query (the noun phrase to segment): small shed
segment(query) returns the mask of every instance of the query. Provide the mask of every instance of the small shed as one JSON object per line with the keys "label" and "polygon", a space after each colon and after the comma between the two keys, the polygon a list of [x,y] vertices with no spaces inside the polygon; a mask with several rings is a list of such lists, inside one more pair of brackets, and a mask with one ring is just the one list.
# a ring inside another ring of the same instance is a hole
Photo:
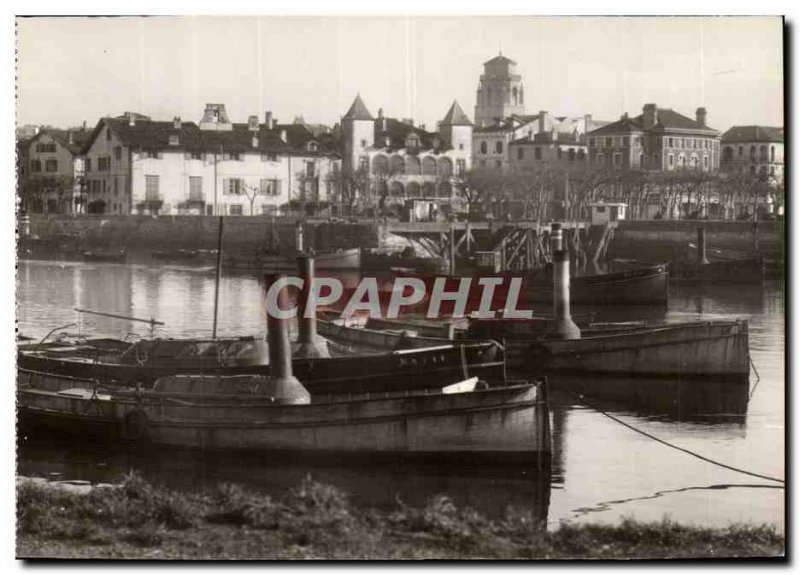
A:
{"label": "small shed", "polygon": [[439,210],[438,201],[431,199],[419,199],[415,198],[405,200],[403,221],[410,222],[424,222],[437,221],[439,216]]}
{"label": "small shed", "polygon": [[596,202],[589,205],[592,225],[603,225],[609,222],[614,222],[625,219],[626,215],[627,204],[623,203],[616,203]]}

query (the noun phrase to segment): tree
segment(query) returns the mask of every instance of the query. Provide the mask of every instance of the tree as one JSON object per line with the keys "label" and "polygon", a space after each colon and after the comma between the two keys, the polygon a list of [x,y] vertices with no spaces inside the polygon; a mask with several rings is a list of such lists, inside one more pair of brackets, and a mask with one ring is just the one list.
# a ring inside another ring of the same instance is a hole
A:
{"label": "tree", "polygon": [[466,205],[468,214],[479,213],[486,208],[488,203],[494,200],[508,200],[511,196],[513,178],[501,170],[488,168],[473,168],[466,171],[456,180],[455,187],[458,196],[462,198]]}
{"label": "tree", "polygon": [[250,205],[250,216],[256,215],[254,213],[254,204],[256,199],[260,192],[260,187],[255,185],[248,184],[244,184],[242,187],[243,194],[246,196],[249,201]]}

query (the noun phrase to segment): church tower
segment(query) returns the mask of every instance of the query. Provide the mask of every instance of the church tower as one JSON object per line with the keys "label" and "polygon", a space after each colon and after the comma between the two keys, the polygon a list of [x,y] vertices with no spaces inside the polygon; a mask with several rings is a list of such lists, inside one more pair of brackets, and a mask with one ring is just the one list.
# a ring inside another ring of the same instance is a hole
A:
{"label": "church tower", "polygon": [[475,114],[475,123],[477,127],[483,127],[491,125],[498,119],[502,119],[514,114],[524,114],[524,92],[521,75],[516,74],[516,62],[501,54],[484,63],[484,72],[481,76],[477,91]]}

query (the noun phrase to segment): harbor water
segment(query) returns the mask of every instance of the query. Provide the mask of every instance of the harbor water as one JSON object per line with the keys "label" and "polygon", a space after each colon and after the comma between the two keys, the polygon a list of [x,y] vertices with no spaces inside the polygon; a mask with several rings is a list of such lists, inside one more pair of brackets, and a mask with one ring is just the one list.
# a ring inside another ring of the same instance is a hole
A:
{"label": "harbor water", "polygon": [[[18,474],[53,478],[112,481],[133,469],[156,482],[180,489],[201,489],[222,482],[238,482],[264,491],[283,490],[309,475],[348,491],[357,504],[392,507],[398,499],[416,506],[441,493],[492,516],[502,515],[509,506],[530,511],[553,527],[564,521],[616,522],[625,517],[654,521],[666,517],[703,526],[725,526],[733,522],[769,523],[784,529],[784,494],[781,484],[733,472],[670,448],[613,420],[610,415],[648,434],[727,465],[772,477],[784,478],[784,358],[785,330],[783,285],[773,281],[763,286],[671,287],[668,308],[603,310],[600,319],[694,320],[737,317],[749,319],[752,371],[749,385],[705,381],[594,379],[552,381],[553,469],[549,476],[498,469],[454,470],[394,465],[370,468],[275,461],[265,456],[148,451],[120,446],[92,446],[61,438],[18,439]],[[74,307],[161,321],[156,337],[211,337],[215,278],[212,268],[48,261],[20,261],[18,271],[18,333],[40,339],[56,326],[65,332],[99,333],[119,338],[149,336],[149,325],[109,318],[75,315]],[[261,288],[255,278],[223,276],[220,287],[219,336],[264,335],[265,325]]]}

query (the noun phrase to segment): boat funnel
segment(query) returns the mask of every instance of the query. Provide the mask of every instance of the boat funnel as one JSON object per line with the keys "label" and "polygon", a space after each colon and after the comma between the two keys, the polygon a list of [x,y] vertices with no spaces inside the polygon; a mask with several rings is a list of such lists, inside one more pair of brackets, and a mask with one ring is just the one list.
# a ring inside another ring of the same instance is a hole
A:
{"label": "boat funnel", "polygon": [[[288,328],[288,320],[276,317],[267,311],[269,358],[269,384],[271,392],[277,403],[286,404],[307,404],[311,402],[310,394],[293,374],[292,365],[292,358]],[[287,301],[286,288],[282,288],[277,295],[277,304],[280,309],[287,309]],[[281,279],[280,275],[275,279]]]}
{"label": "boat funnel", "polygon": [[569,253],[565,250],[558,250],[553,253],[554,283],[554,319],[552,329],[553,334],[560,339],[580,339],[581,335],[580,330],[571,318],[570,303],[570,284]]}
{"label": "boat funnel", "polygon": [[301,255],[297,257],[298,271],[303,280],[303,284],[298,303],[298,345],[294,351],[298,358],[328,358],[330,355],[326,341],[318,336],[316,310],[308,318],[305,313],[311,296],[311,288],[315,273],[315,259],[307,255]]}
{"label": "boat funnel", "polygon": [[300,253],[304,252],[304,228],[302,220],[298,220],[295,225],[296,247],[297,252]]}
{"label": "boat funnel", "polygon": [[559,250],[563,250],[563,232],[561,223],[553,222],[551,225],[551,232],[550,236],[551,248],[552,254]]}
{"label": "boat funnel", "polygon": [[699,227],[697,230],[697,260],[698,264],[707,264],[710,262],[707,258],[707,230],[703,227]]}

